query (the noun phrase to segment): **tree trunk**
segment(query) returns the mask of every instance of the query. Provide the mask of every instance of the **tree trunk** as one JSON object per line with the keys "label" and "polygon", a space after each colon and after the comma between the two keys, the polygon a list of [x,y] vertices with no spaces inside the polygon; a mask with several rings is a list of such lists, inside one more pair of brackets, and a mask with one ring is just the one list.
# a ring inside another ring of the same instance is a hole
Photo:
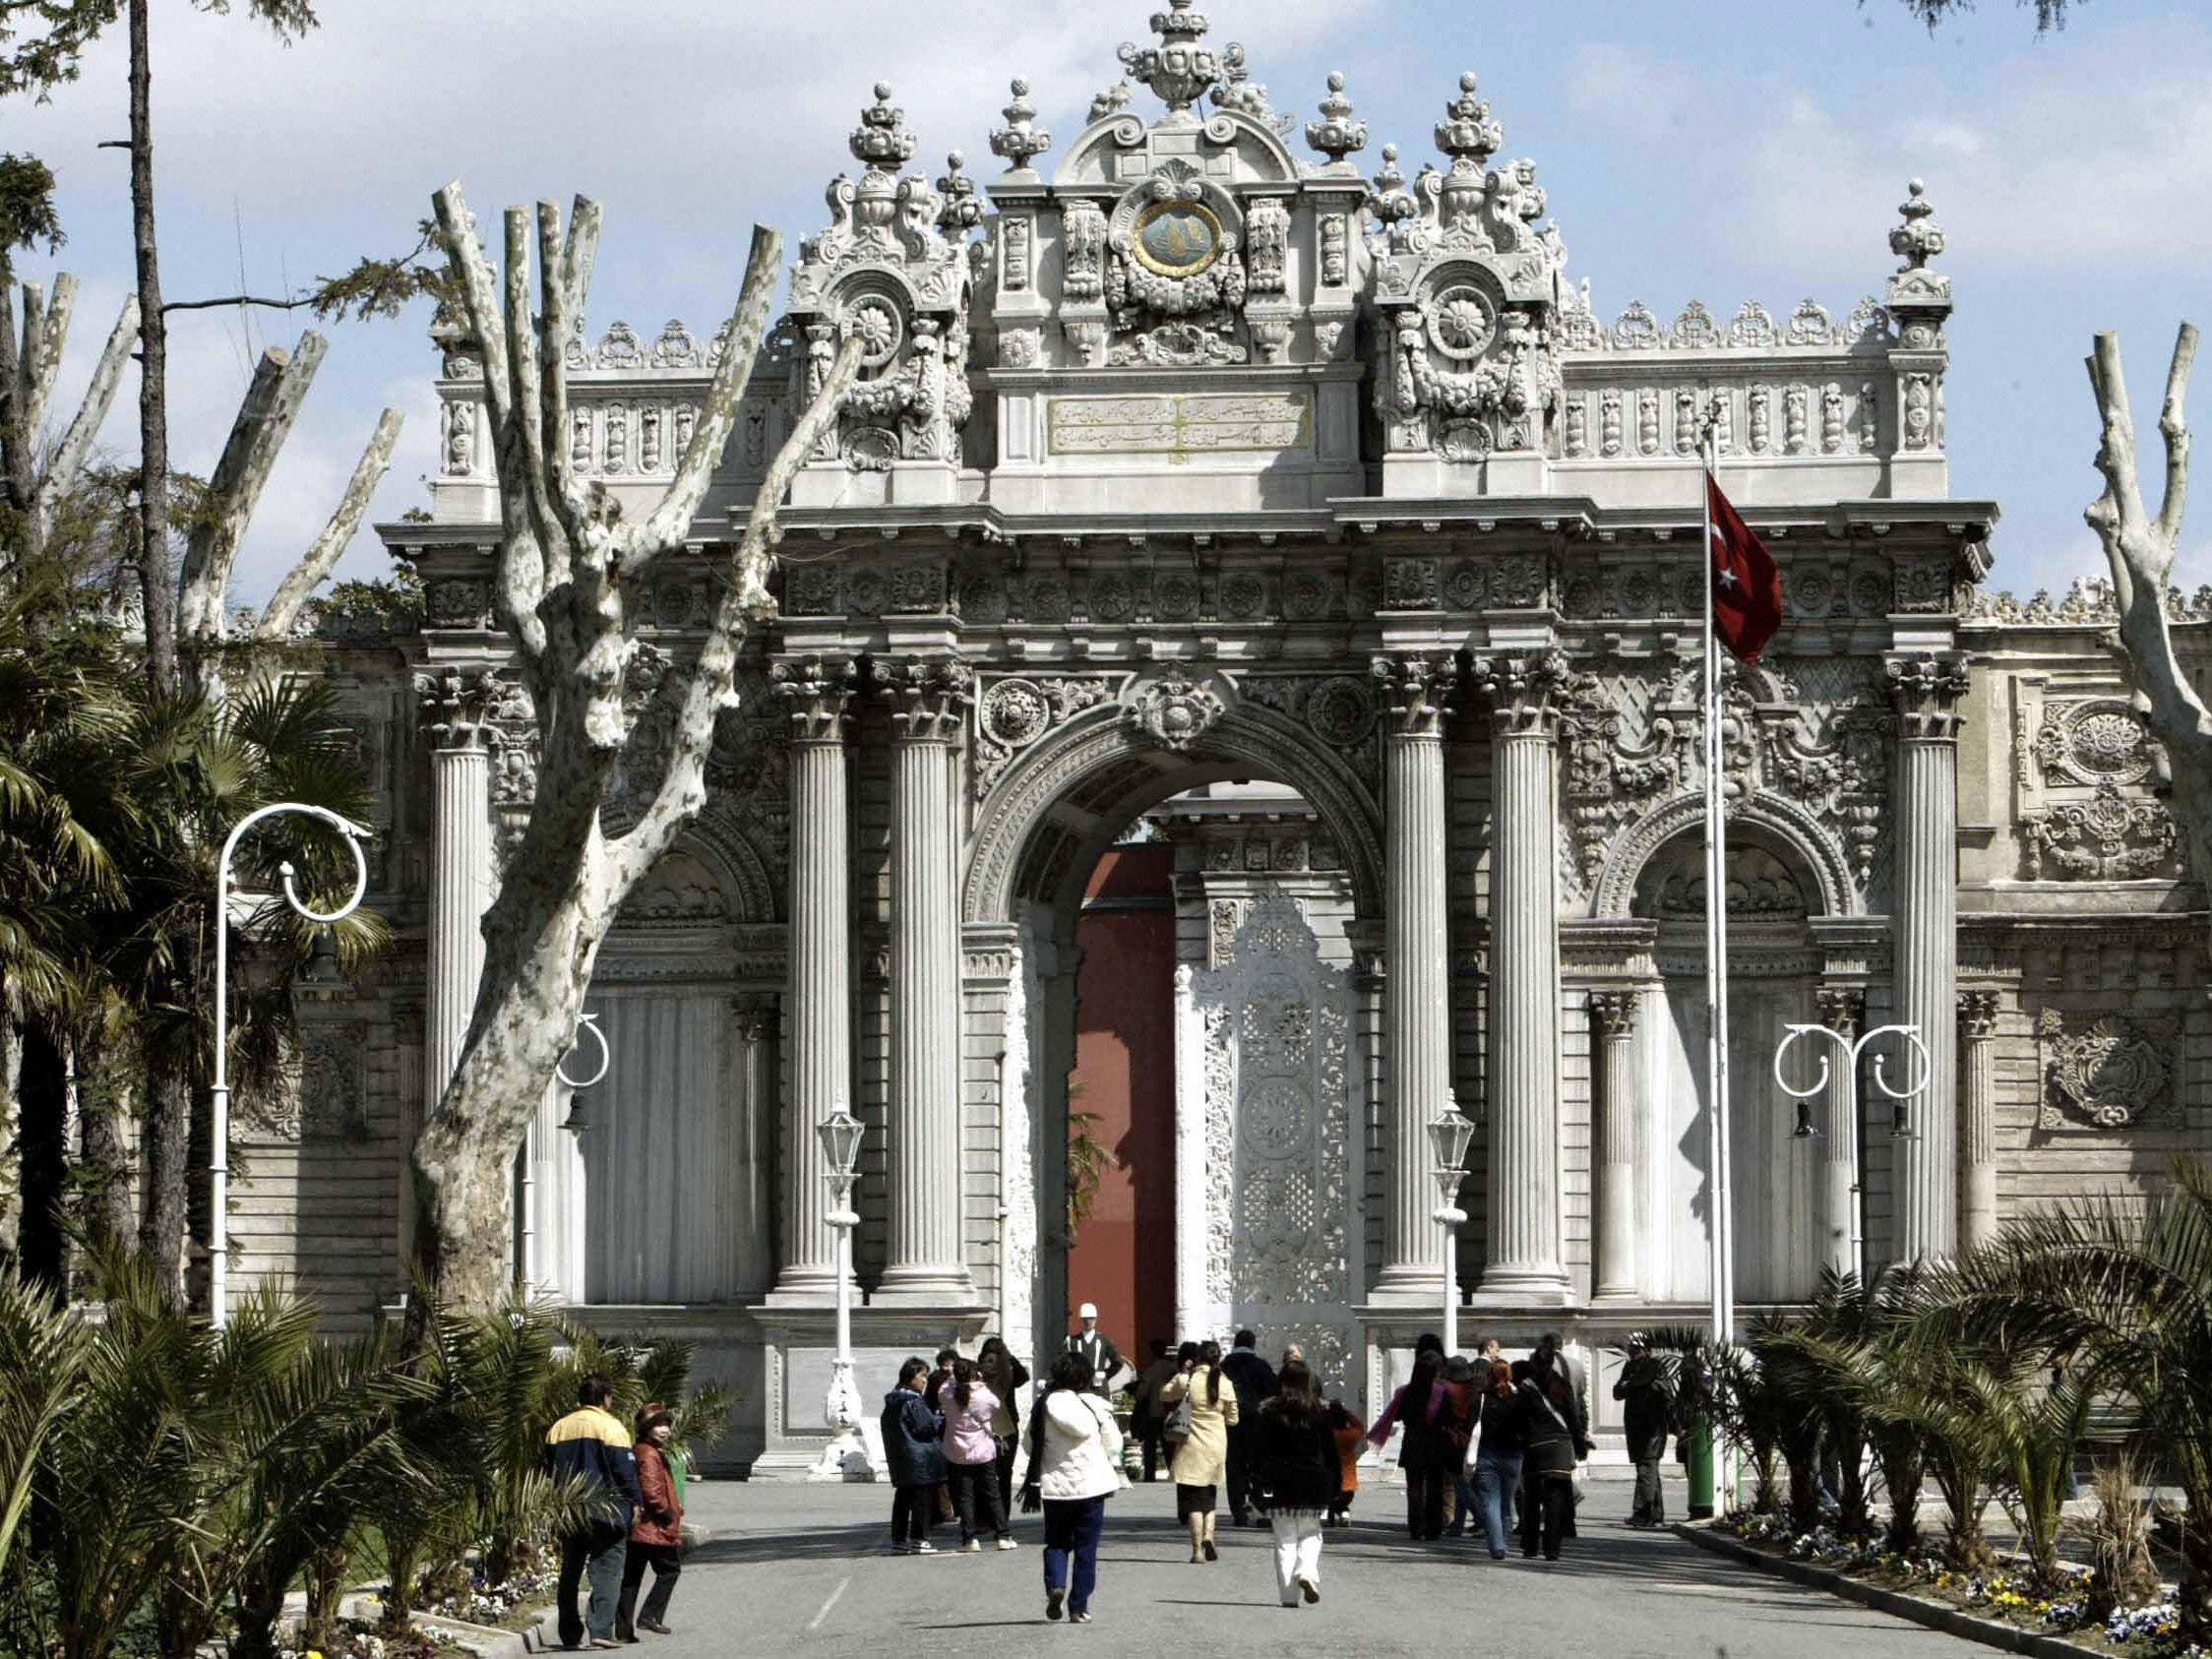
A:
{"label": "tree trunk", "polygon": [[4,989],[0,987],[0,1258],[12,1254],[20,1223],[21,1188],[20,1137],[21,1112],[19,1085],[22,1055],[21,1022],[11,1010]]}
{"label": "tree trunk", "polygon": [[95,1244],[128,1249],[134,1229],[129,1188],[130,1156],[126,1128],[130,1112],[120,1086],[110,1082],[90,1082],[97,1063],[92,1051],[82,1048],[79,1072],[79,1178],[82,1189],[79,1215],[87,1235]]}
{"label": "tree trunk", "polygon": [[555,1067],[571,1048],[600,941],[621,895],[599,869],[601,840],[593,824],[582,871],[527,857],[528,842],[511,858],[505,882],[485,921],[486,955],[471,1028],[453,1081],[416,1141],[414,1167],[420,1213],[418,1252],[427,1277],[450,1307],[494,1308],[506,1293],[512,1159]]}
{"label": "tree trunk", "polygon": [[188,1079],[150,1056],[148,1067],[148,1101],[139,1248],[168,1298],[175,1301],[180,1293],[183,1245],[187,1221],[188,1180],[187,1159],[192,1114],[192,1091]]}
{"label": "tree trunk", "polygon": [[19,397],[18,325],[15,312],[16,280],[11,258],[6,249],[0,249],[0,505],[20,520],[25,552],[29,551],[29,533],[35,487],[32,450],[36,435],[22,431],[23,411]]}
{"label": "tree trunk", "polygon": [[67,1297],[66,1212],[68,1165],[68,1071],[63,1051],[44,1022],[34,1017],[25,1022],[22,1037],[22,1060],[18,1085],[22,1187],[17,1252],[20,1268],[26,1278],[46,1286],[58,1301]]}
{"label": "tree trunk", "polygon": [[147,658],[150,681],[156,694],[172,692],[176,683],[175,591],[169,565],[165,386],[165,318],[162,310],[155,234],[150,94],[149,0],[129,0],[129,103],[132,212],[141,326],[141,388],[140,572],[144,592]]}

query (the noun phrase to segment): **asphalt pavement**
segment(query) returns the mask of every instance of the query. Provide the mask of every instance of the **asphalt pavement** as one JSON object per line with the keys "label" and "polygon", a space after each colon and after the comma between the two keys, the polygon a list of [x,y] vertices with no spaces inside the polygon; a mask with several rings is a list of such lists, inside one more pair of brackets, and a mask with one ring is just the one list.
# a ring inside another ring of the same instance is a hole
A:
{"label": "asphalt pavement", "polygon": [[[1627,1483],[1595,1482],[1563,1561],[1491,1560],[1478,1539],[1415,1545],[1404,1535],[1399,1488],[1363,1489],[1351,1528],[1326,1532],[1320,1604],[1286,1611],[1275,1598],[1270,1532],[1221,1524],[1219,1562],[1195,1567],[1174,1517],[1172,1485],[1137,1486],[1110,1501],[1091,1623],[1078,1627],[1044,1619],[1039,1518],[1016,1516],[1017,1551],[960,1555],[954,1527],[934,1534],[944,1554],[910,1558],[890,1553],[888,1486],[699,1482],[690,1489],[690,1518],[714,1532],[688,1560],[667,1618],[674,1634],[645,1637],[640,1659],[696,1659],[730,1654],[876,1655],[972,1651],[1003,1659],[1074,1651],[1103,1656],[1246,1649],[1360,1656],[1512,1650],[1623,1659],[1949,1659],[1989,1649],[1809,1590],[1697,1550],[1668,1534],[1626,1528]],[[1669,1508],[1679,1514],[1681,1487],[1672,1486]]]}

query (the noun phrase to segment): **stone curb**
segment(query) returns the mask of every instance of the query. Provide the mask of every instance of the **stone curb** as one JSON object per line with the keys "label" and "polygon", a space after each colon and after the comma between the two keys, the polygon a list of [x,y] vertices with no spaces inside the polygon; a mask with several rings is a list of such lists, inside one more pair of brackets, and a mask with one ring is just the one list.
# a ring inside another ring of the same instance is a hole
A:
{"label": "stone curb", "polygon": [[1731,1536],[1711,1530],[1709,1524],[1677,1524],[1672,1529],[1675,1535],[1701,1548],[1813,1588],[1825,1590],[1881,1612],[2007,1651],[2029,1655],[2036,1659],[2106,1659],[2103,1651],[2001,1622],[1978,1617],[1943,1603],[1874,1585],[1835,1569],[1769,1554]]}
{"label": "stone curb", "polygon": [[[419,1628],[451,1636],[465,1644],[482,1659],[525,1659],[530,1650],[523,1633],[499,1628],[485,1627],[448,1617],[417,1612],[411,1620]],[[378,1617],[382,1609],[382,1602],[373,1595],[350,1595],[341,1599],[339,1609],[340,1617],[368,1620]]]}

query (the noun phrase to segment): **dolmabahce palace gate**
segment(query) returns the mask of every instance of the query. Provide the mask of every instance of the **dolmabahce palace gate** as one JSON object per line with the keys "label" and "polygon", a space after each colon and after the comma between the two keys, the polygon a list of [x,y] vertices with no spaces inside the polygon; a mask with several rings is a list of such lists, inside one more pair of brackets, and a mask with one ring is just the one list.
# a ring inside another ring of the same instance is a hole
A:
{"label": "dolmabahce palace gate", "polygon": [[[755,641],[695,829],[630,902],[600,955],[590,1004],[612,1062],[594,1086],[549,1097],[517,1167],[516,1274],[602,1330],[681,1333],[744,1398],[722,1457],[766,1477],[815,1460],[832,1342],[833,1241],[816,1123],[842,1102],[864,1123],[854,1337],[865,1393],[906,1354],[999,1330],[1030,1354],[1066,1329],[1070,1106],[1086,893],[1103,855],[1136,831],[1174,841],[1158,1039],[1129,1058],[1173,1103],[1144,1154],[1172,1202],[1141,1244],[1176,1333],[1294,1341],[1370,1413],[1438,1311],[1442,1231],[1426,1125],[1452,1099],[1476,1124],[1457,1250],[1470,1328],[1582,1343],[1600,1431],[1615,1425],[1608,1345],[1638,1325],[1702,1318],[1711,1210],[1704,1087],[1699,422],[1717,398],[1719,480],[1782,566],[1787,617],[1764,661],[1729,678],[1725,762],[1736,1276],[1746,1308],[1793,1304],[1851,1257],[1857,1142],[1869,1261],[1954,1252],[2021,1205],[2083,1190],[2148,1191],[2207,1131],[2204,898],[2167,802],[2162,761],[2099,634],[2113,619],[2103,584],[2025,603],[1982,590],[1997,505],[1954,495],[1945,458],[1943,236],[1917,182],[1892,228],[1870,223],[1867,298],[1598,315],[1530,160],[1513,158],[1473,75],[1440,78],[1434,156],[1368,143],[1339,77],[1310,122],[1279,113],[1188,0],[1170,0],[1074,138],[1042,132],[1022,82],[988,137],[998,175],[908,172],[919,146],[887,87],[875,87],[753,379],[691,551],[655,579],[630,679],[638,722],[604,820],[622,831],[656,784],[677,693],[763,469],[846,337],[863,340],[860,380],[789,497],[776,624]],[[423,579],[420,616],[323,619],[320,646],[353,712],[377,793],[375,895],[400,942],[369,979],[306,1004],[299,1087],[245,1121],[231,1228],[241,1283],[287,1274],[349,1320],[398,1301],[413,1225],[406,1153],[468,1024],[484,908],[533,790],[535,735],[488,586],[499,517],[478,361],[447,332],[431,514],[380,531]],[[618,323],[573,340],[569,444],[579,471],[642,511],[688,443],[721,341]],[[1934,1068],[1904,1139],[1871,1086],[1855,1137],[1840,1066],[1805,1138],[1771,1070],[1784,1023],[1918,1025]]]}

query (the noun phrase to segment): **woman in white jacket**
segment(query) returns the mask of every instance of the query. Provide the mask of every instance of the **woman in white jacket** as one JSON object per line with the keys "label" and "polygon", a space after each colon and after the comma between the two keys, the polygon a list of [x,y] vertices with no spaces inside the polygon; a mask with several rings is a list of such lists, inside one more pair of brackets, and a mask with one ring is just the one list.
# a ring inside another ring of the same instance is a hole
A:
{"label": "woman in white jacket", "polygon": [[1044,1572],[1047,1619],[1060,1620],[1064,1603],[1071,1623],[1088,1623],[1106,1498],[1119,1490],[1123,1440],[1109,1405],[1089,1392],[1092,1371],[1086,1360],[1070,1352],[1054,1361],[1047,1388],[1034,1401],[1027,1426],[1028,1472],[1022,1495],[1023,1511],[1035,1510],[1041,1501],[1045,1521]]}

